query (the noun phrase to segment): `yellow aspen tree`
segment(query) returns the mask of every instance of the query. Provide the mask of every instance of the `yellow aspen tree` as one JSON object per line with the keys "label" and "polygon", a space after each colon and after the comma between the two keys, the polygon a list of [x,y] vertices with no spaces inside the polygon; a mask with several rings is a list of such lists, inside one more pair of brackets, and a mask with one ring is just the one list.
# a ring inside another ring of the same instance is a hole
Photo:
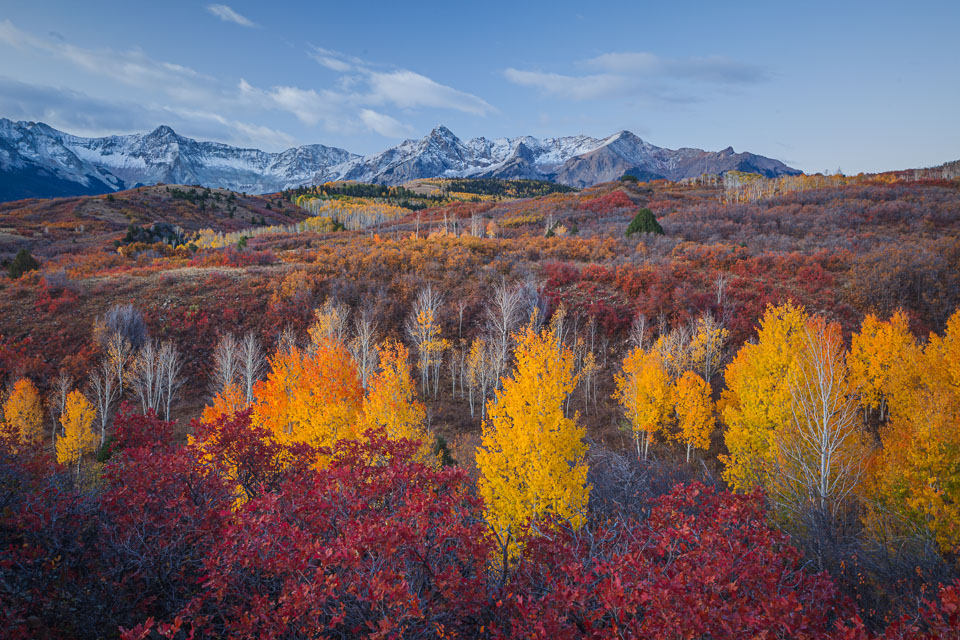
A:
{"label": "yellow aspen tree", "polygon": [[20,441],[24,443],[32,443],[39,442],[43,435],[42,425],[43,417],[43,410],[39,392],[33,382],[26,378],[21,378],[15,383],[11,393],[3,406],[3,414],[9,429],[14,433],[19,434]]}
{"label": "yellow aspen tree", "polygon": [[653,434],[664,428],[673,408],[671,380],[660,353],[654,349],[646,351],[638,347],[630,352],[623,361],[621,373],[615,375],[616,392],[611,396],[619,401],[632,428],[638,456],[647,459]]}
{"label": "yellow aspen tree", "polygon": [[729,454],[720,458],[725,462],[724,477],[734,489],[745,492],[764,484],[764,474],[773,456],[772,444],[777,428],[791,420],[790,403],[789,372],[801,347],[807,315],[802,307],[786,303],[779,306],[768,306],[760,323],[757,343],[745,344],[725,370],[726,389],[722,396],[723,411],[722,416],[726,427],[724,438]]}
{"label": "yellow aspen tree", "polygon": [[725,345],[730,332],[725,328],[710,314],[704,314],[697,321],[693,329],[693,336],[690,343],[690,363],[692,368],[698,372],[705,381],[709,384],[718,371],[723,359],[725,349]]}
{"label": "yellow aspen tree", "polygon": [[397,341],[390,341],[381,345],[378,350],[380,369],[372,377],[367,395],[364,400],[362,414],[360,420],[362,431],[377,428],[385,428],[388,437],[395,439],[409,439],[422,443],[421,458],[426,461],[430,458],[433,440],[424,425],[426,414],[423,404],[417,401],[408,361],[410,351]]}
{"label": "yellow aspen tree", "polygon": [[862,405],[866,410],[879,410],[879,417],[882,422],[886,419],[888,399],[891,394],[895,371],[903,365],[908,350],[916,348],[916,340],[910,332],[907,319],[903,311],[898,311],[887,321],[881,321],[875,316],[871,314],[864,319],[859,333],[853,335],[851,345],[849,366],[853,382],[859,389]]}
{"label": "yellow aspen tree", "polygon": [[474,418],[474,402],[475,394],[479,392],[479,402],[481,409],[481,419],[485,418],[487,390],[491,382],[491,367],[488,344],[481,338],[476,337],[471,344],[466,363],[471,417]]}
{"label": "yellow aspen tree", "polygon": [[709,385],[697,374],[688,370],[676,381],[673,394],[678,428],[675,438],[686,445],[686,459],[689,463],[692,449],[708,450],[710,443],[710,437],[715,427],[714,405],[711,398]]}
{"label": "yellow aspen tree", "polygon": [[60,419],[64,434],[56,441],[56,449],[57,461],[64,466],[76,465],[76,473],[79,480],[80,467],[83,456],[88,453],[93,453],[96,449],[98,438],[92,427],[96,412],[93,406],[80,391],[75,390],[68,395],[65,409]]}
{"label": "yellow aspen tree", "polygon": [[870,454],[858,417],[857,397],[851,381],[841,329],[839,323],[828,323],[822,316],[808,320],[802,336],[801,346],[788,378],[790,394],[790,419],[776,430],[772,467],[766,475],[769,493],[780,507],[793,516],[798,516],[811,508],[821,513],[837,516],[847,499],[858,487]]}
{"label": "yellow aspen tree", "polygon": [[571,419],[564,416],[563,403],[576,387],[577,379],[573,372],[574,358],[569,349],[560,345],[549,329],[538,333],[530,325],[514,335],[516,365],[512,376],[503,380],[502,386],[488,404],[489,420],[483,424],[482,442],[475,455],[479,474],[478,489],[485,502],[487,519],[506,552],[516,553],[514,542],[524,528],[546,516],[552,515],[568,521],[576,528],[582,524],[588,500],[585,430],[577,425],[578,414]]}
{"label": "yellow aspen tree", "polygon": [[930,529],[944,552],[950,554],[960,552],[960,467],[960,344],[960,310],[948,320],[944,336],[932,335],[924,350],[908,350],[908,358],[900,363],[895,373],[889,400],[890,420],[880,431],[883,446],[874,473],[874,484],[881,512],[892,511]]}
{"label": "yellow aspen tree", "polygon": [[316,346],[326,340],[334,340],[345,343],[349,316],[349,309],[334,299],[327,299],[322,307],[314,310],[314,323],[307,329],[312,345]]}

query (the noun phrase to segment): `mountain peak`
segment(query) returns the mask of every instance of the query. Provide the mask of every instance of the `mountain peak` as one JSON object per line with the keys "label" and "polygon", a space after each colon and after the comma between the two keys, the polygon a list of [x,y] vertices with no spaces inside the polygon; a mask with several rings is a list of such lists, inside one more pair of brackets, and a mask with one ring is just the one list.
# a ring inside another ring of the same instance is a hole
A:
{"label": "mountain peak", "polygon": [[179,138],[178,134],[168,125],[159,125],[155,130],[150,133],[147,137],[154,138]]}
{"label": "mountain peak", "polygon": [[448,140],[460,140],[450,129],[443,125],[439,125],[433,129],[427,137],[430,138]]}

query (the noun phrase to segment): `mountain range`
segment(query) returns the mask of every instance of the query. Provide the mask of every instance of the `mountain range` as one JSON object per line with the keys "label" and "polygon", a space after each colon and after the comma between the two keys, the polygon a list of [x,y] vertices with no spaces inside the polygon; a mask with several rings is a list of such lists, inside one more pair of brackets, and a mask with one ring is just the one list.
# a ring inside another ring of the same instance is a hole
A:
{"label": "mountain range", "polygon": [[583,136],[538,139],[531,137],[462,140],[445,127],[437,127],[421,140],[409,140],[375,155],[361,156],[342,149],[317,144],[298,146],[276,154],[179,136],[170,127],[161,126],[149,133],[87,138],[71,135],[44,124],[0,118],[0,202],[31,197],[51,197],[107,193],[143,184],[194,184],[250,193],[266,193],[334,180],[349,180],[394,185],[421,178],[456,177],[526,178],[552,181],[576,187],[584,187],[632,174],[643,180],[665,178],[673,180],[735,170],[759,173],[768,177],[801,173],[776,160],[750,153],[737,153],[731,148],[713,152],[690,148],[668,149],[649,144],[626,130],[602,139]]}

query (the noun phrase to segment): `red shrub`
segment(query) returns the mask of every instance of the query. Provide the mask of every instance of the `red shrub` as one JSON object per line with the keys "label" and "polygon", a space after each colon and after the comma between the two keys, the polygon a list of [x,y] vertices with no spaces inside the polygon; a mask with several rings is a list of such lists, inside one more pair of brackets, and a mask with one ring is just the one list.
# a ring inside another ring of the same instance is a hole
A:
{"label": "red shrub", "polygon": [[798,553],[787,545],[787,538],[767,526],[760,496],[736,496],[694,484],[680,487],[657,501],[646,523],[624,521],[589,532],[565,532],[529,540],[527,556],[514,579],[517,585],[514,595],[507,600],[509,623],[500,632],[504,638],[601,638],[624,637],[691,638],[830,638],[838,622],[857,618],[841,601],[833,583],[824,575],[808,575],[801,569]]}
{"label": "red shrub", "polygon": [[[414,461],[416,445],[410,442],[391,442],[374,433],[369,443],[344,443],[338,446],[328,470],[299,474],[287,480],[276,493],[267,494],[244,505],[208,557],[204,590],[183,616],[202,637],[267,638],[296,637],[436,637],[441,630],[451,637],[476,637],[478,618],[486,587],[485,566],[490,549],[476,498],[472,498],[465,472],[458,470],[436,470]],[[141,637],[142,628],[127,634],[129,638]]]}

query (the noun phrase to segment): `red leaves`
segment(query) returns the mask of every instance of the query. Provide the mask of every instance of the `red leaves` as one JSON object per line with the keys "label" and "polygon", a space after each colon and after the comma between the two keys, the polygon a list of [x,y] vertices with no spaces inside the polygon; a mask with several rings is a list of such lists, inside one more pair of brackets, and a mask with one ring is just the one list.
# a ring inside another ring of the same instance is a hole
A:
{"label": "red leaves", "polygon": [[288,477],[277,492],[264,495],[244,505],[208,559],[208,574],[203,594],[191,604],[204,634],[244,637],[334,636],[369,637],[416,636],[441,627],[462,636],[474,635],[472,626],[485,595],[485,565],[489,548],[476,499],[470,496],[463,471],[437,471],[414,461],[418,443],[389,441],[374,433],[368,443],[348,442],[337,446],[330,467],[322,472],[305,471]]}
{"label": "red leaves", "polygon": [[617,190],[594,198],[580,198],[577,203],[577,208],[581,210],[586,210],[598,214],[603,214],[619,210],[628,209],[635,209],[637,205],[621,190]]}
{"label": "red leaves", "polygon": [[308,468],[317,458],[317,451],[305,445],[285,447],[275,442],[267,429],[253,424],[251,417],[252,409],[247,409],[231,415],[223,415],[209,424],[194,420],[191,424],[193,431],[192,453],[205,467],[237,484],[247,499],[256,497],[266,490],[275,490],[283,474]]}
{"label": "red leaves", "polygon": [[[737,496],[697,484],[682,486],[653,502],[646,520],[590,521],[577,532],[544,522],[525,542],[522,558],[504,572],[495,569],[495,551],[470,480],[463,470],[435,468],[417,461],[419,442],[387,440],[382,432],[369,432],[365,442],[341,441],[322,472],[309,468],[316,453],[281,447],[250,423],[249,411],[195,426],[196,443],[183,448],[170,442],[169,425],[152,416],[133,416],[125,409],[118,418],[120,451],[108,464],[99,496],[84,496],[60,491],[19,470],[9,448],[0,448],[0,492],[0,627],[14,637],[94,637],[123,626],[125,639],[212,637],[257,638],[316,637],[385,638],[487,637],[568,639],[626,637],[689,638],[824,638],[866,640],[869,635],[827,576],[807,574],[785,536],[768,527],[760,496]],[[960,583],[941,588],[938,601],[927,604],[919,619],[905,619],[891,626],[883,639],[955,637],[960,618]],[[249,499],[236,508],[235,489],[239,481]]]}
{"label": "red leaves", "polygon": [[759,497],[740,497],[695,485],[680,487],[657,501],[647,522],[623,522],[591,532],[530,540],[529,553],[517,576],[518,590],[534,597],[514,598],[513,628],[507,637],[596,638],[618,637],[734,638],[751,637],[822,638],[830,636],[836,621],[849,615],[828,577],[807,575],[800,569],[796,552],[785,545],[786,539],[766,526]]}
{"label": "red leaves", "polygon": [[114,423],[114,436],[110,452],[114,453],[126,449],[137,449],[141,448],[154,449],[171,443],[173,439],[173,430],[174,422],[166,422],[160,419],[152,409],[145,414],[133,413],[129,403],[122,402]]}

